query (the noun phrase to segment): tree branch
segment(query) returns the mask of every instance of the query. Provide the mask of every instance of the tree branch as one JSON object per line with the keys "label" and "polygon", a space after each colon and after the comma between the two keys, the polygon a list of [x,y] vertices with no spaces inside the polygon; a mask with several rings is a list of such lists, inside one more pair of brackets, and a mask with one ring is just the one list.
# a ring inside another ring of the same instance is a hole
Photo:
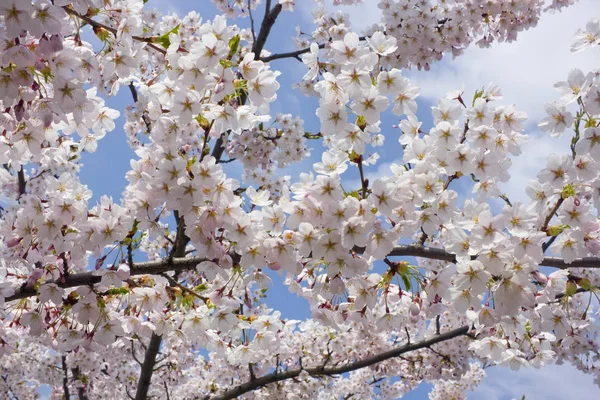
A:
{"label": "tree branch", "polygon": [[26,190],[26,181],[25,179],[23,167],[21,165],[21,169],[18,172],[18,183],[19,197],[24,194],[25,194]]}
{"label": "tree branch", "polygon": [[540,226],[540,231],[545,232],[546,232],[549,224],[551,220],[554,216],[564,201],[565,199],[561,196],[557,201],[553,208],[550,211],[544,220],[541,227]]}
{"label": "tree branch", "polygon": [[[310,47],[309,47],[298,50],[284,53],[279,53],[264,57],[258,59],[264,62],[268,62],[279,59],[288,58],[294,58],[299,59],[300,55],[310,52]],[[325,43],[318,44],[319,49],[323,49],[329,42]],[[358,41],[362,41],[366,40],[366,36],[360,36]]]}
{"label": "tree branch", "polygon": [[[189,257],[187,258],[176,258],[134,263],[130,270],[130,275],[133,276],[153,274],[158,275],[165,272],[189,270],[194,268],[203,261],[210,261],[202,257]],[[456,257],[443,249],[411,245],[396,246],[387,256],[410,256],[456,263]],[[591,268],[600,269],[600,257],[586,257],[574,260],[571,264],[558,257],[545,257],[539,265],[560,269],[577,268]],[[90,285],[100,282],[102,276],[94,275],[93,271],[83,273],[71,274],[63,280],[50,281],[45,283],[54,283],[60,287],[67,288]],[[22,286],[15,288],[15,295],[5,297],[5,301],[12,301],[36,295],[36,290],[23,284]],[[356,247],[352,250],[359,255],[365,252],[364,248]],[[233,254],[234,263],[239,261],[239,255]],[[211,261],[219,263],[216,259]]]}
{"label": "tree branch", "polygon": [[[152,129],[152,123],[145,110],[140,110],[142,114],[142,118],[146,127],[148,133],[150,133]],[[132,97],[134,101],[134,103],[138,103],[138,95],[137,90],[133,84],[133,82],[131,82],[128,86],[132,95]]]}
{"label": "tree branch", "polygon": [[68,382],[68,368],[66,362],[66,355],[62,355],[61,357],[61,361],[63,373],[63,379],[62,381],[63,385],[64,399],[66,400],[70,400],[70,396]]}
{"label": "tree branch", "polygon": [[170,396],[168,388],[166,381],[163,381],[163,385],[166,393],[166,400],[170,400]]}
{"label": "tree branch", "polygon": [[154,368],[156,357],[159,351],[160,345],[162,341],[162,337],[154,333],[153,333],[146,351],[143,364],[141,370],[136,393],[135,400],[146,400],[148,393]]}
{"label": "tree branch", "polygon": [[432,345],[458,337],[467,335],[470,327],[466,325],[461,327],[420,342],[404,345],[391,350],[380,353],[346,365],[326,368],[321,367],[303,368],[302,367],[282,372],[275,372],[239,385],[217,396],[207,398],[211,400],[230,400],[249,392],[253,391],[269,384],[294,378],[300,375],[305,370],[309,375],[314,377],[339,375],[367,367],[399,356],[405,353],[425,348],[430,348]]}
{"label": "tree branch", "polygon": [[256,40],[253,44],[252,51],[255,55],[255,59],[260,59],[260,54],[263,49],[272,27],[274,24],[278,16],[282,10],[282,5],[278,3],[270,10],[270,1],[268,1],[266,5],[265,11],[265,15],[261,24],[260,30]]}
{"label": "tree branch", "polygon": [[[77,388],[78,394],[78,399],[81,400],[89,400],[86,393],[85,386],[81,385]],[[80,376],[81,372],[79,367],[76,367],[71,369],[73,376],[74,379],[77,380],[81,382]]]}

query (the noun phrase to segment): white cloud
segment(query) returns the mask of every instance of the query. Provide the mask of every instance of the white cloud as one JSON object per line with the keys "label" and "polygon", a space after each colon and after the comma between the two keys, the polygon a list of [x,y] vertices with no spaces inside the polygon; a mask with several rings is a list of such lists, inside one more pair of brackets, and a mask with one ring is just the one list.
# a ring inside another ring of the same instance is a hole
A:
{"label": "white cloud", "polygon": [[529,203],[531,200],[526,194],[525,189],[530,180],[535,180],[538,172],[545,167],[547,158],[549,154],[554,153],[562,155],[570,152],[569,142],[571,137],[566,134],[559,139],[553,139],[547,134],[537,132],[529,133],[528,142],[522,148],[522,154],[512,159],[513,163],[509,170],[510,178],[508,182],[498,184],[499,188],[504,192],[513,203],[520,201],[525,204]]}
{"label": "white cloud", "polygon": [[[340,6],[332,7],[332,0],[327,0],[325,3],[325,10],[337,12],[339,10],[349,15],[349,22],[350,20],[352,30],[358,33],[376,23],[380,22],[382,15],[381,10],[377,6],[378,1],[374,0],[365,0],[365,2],[360,4],[348,6]],[[308,22],[312,22],[312,11],[317,7],[308,7],[303,5],[298,7],[304,15],[304,17]]]}
{"label": "white cloud", "polygon": [[559,13],[543,14],[537,26],[519,34],[516,42],[495,44],[490,49],[482,49],[476,46],[469,47],[462,56],[434,64],[429,72],[415,71],[408,74],[421,88],[423,97],[434,100],[445,95],[450,89],[459,89],[464,83],[465,91],[471,97],[475,90],[492,82],[500,86],[504,97],[503,102],[516,104],[517,108],[528,113],[531,120],[537,121],[544,117],[544,104],[549,100],[558,99],[558,95],[552,86],[555,82],[565,80],[570,69],[577,67],[585,71],[600,67],[600,59],[598,51],[590,50],[578,53],[570,53],[570,47],[576,30],[584,27],[591,16],[590,11],[597,8],[598,0],[583,0]]}
{"label": "white cloud", "polygon": [[515,104],[518,109],[526,112],[529,118],[525,133],[529,134],[528,143],[523,146],[523,153],[513,160],[513,164],[510,170],[511,179],[509,183],[499,185],[512,201],[529,202],[524,190],[527,184],[544,167],[547,155],[551,153],[569,153],[570,134],[566,133],[561,139],[557,140],[538,131],[537,124],[545,115],[544,106],[546,102],[560,99],[553,86],[556,81],[565,81],[571,68],[578,68],[587,71],[600,67],[600,59],[598,51],[594,49],[578,53],[570,53],[570,47],[576,30],[584,27],[590,17],[590,10],[597,8],[598,0],[583,0],[559,13],[543,14],[537,26],[519,34],[516,42],[495,44],[490,49],[482,49],[475,46],[469,47],[463,55],[453,60],[449,59],[431,66],[431,71],[412,71],[407,74],[415,83],[421,87],[422,97],[434,102],[452,89],[459,89],[464,86],[466,100],[472,96],[475,90],[487,85],[491,82],[500,86],[504,97],[499,104]]}
{"label": "white cloud", "polygon": [[491,368],[486,370],[487,376],[474,392],[469,394],[469,399],[482,400],[500,400],[521,399],[524,395],[527,400],[562,400],[566,399],[593,400],[600,398],[600,389],[593,381],[593,377],[580,371],[569,365],[550,365],[540,369],[522,369],[518,371],[512,371],[507,368]]}

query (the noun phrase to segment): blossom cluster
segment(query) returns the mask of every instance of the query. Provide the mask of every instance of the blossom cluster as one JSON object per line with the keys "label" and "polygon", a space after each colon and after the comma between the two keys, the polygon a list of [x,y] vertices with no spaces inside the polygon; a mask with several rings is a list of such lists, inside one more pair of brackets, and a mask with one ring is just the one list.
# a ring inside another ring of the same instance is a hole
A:
{"label": "blossom cluster", "polygon": [[[284,371],[295,378],[257,388],[253,398],[387,398],[398,398],[426,380],[435,383],[431,398],[460,398],[483,378],[482,365],[504,365],[515,369],[568,361],[599,379],[597,362],[600,352],[592,298],[600,285],[600,274],[580,259],[600,254],[600,149],[600,73],[575,70],[555,86],[559,99],[548,104],[539,128],[555,137],[574,131],[569,155],[550,154],[545,167],[528,186],[529,203],[513,202],[497,186],[509,180],[510,159],[520,156],[526,137],[526,114],[513,105],[502,103],[501,89],[493,85],[470,94],[454,90],[431,107],[432,127],[417,116],[419,87],[403,75],[403,68],[425,68],[448,52],[457,57],[473,41],[484,48],[493,42],[514,40],[519,32],[534,26],[543,11],[568,6],[572,0],[483,1],[380,0],[382,21],[359,37],[342,12],[315,11],[316,30],[297,39],[298,53],[271,54],[254,30],[231,25],[226,18],[250,16],[262,1],[213,1],[224,15],[205,22],[196,11],[181,17],[145,10],[142,0],[101,0],[53,1],[9,0],[0,5],[0,154],[2,187],[0,293],[0,388],[18,398],[31,398],[40,385],[49,384],[55,397],[65,396],[64,385],[96,399],[109,391],[124,398],[137,388],[152,341],[161,340],[149,395],[182,398],[227,393],[230,388]],[[126,86],[134,100],[124,113],[124,131],[135,154],[120,201],[103,195],[92,205],[92,192],[79,179],[81,153],[95,151],[104,135],[114,130],[120,113],[106,105]],[[280,88],[275,60],[295,56],[307,69],[299,88],[318,100],[319,132],[306,132],[303,119],[291,113],[269,114]],[[267,305],[272,271],[284,276],[287,288],[310,304],[311,320],[289,320]],[[387,175],[368,181],[365,171],[380,159],[375,149],[393,142],[400,155]],[[599,22],[594,18],[575,35],[574,52],[600,44]],[[325,149],[309,171],[292,176],[287,168],[308,157],[310,140],[320,140]],[[369,360],[404,346],[414,350],[353,370],[356,360]],[[266,15],[274,20],[279,11],[293,11],[295,1],[280,0]],[[389,112],[399,118],[398,131],[382,125],[382,115]],[[227,167],[237,160],[243,173]],[[454,333],[434,344],[415,346]],[[32,358],[44,367],[32,370]]]}

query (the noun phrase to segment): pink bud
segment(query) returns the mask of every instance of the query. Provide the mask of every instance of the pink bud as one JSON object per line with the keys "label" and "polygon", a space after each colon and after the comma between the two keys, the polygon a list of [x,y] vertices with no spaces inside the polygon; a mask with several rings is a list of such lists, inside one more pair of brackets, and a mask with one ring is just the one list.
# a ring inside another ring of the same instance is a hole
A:
{"label": "pink bud", "polygon": [[106,258],[106,256],[104,256],[96,260],[95,265],[95,269],[97,270],[101,268]]}
{"label": "pink bud", "polygon": [[11,238],[13,239],[9,239],[6,243],[6,245],[9,249],[10,248],[17,246],[22,240],[22,238]]}
{"label": "pink bud", "polygon": [[61,35],[53,35],[50,39],[50,43],[54,52],[62,51],[63,47],[63,39]]}
{"label": "pink bud", "polygon": [[[45,55],[49,55],[53,53],[52,46],[49,39],[48,38],[44,36],[39,40],[39,44],[37,50],[38,50],[38,54]],[[35,67],[39,70],[44,69],[37,66]],[[38,61],[38,64],[44,64],[40,61]]]}
{"label": "pink bud", "polygon": [[547,276],[542,273],[539,271],[533,271],[532,274],[535,279],[543,285],[545,285],[546,284],[548,280]]}
{"label": "pink bud", "polygon": [[25,112],[24,103],[23,99],[21,99],[18,104],[14,106],[14,111],[15,117],[17,121],[21,121],[23,118]]}
{"label": "pink bud", "polygon": [[345,289],[345,284],[343,280],[339,276],[336,276],[330,281],[329,286],[330,290],[333,294],[338,295],[344,293]]}
{"label": "pink bud", "polygon": [[419,305],[415,303],[411,303],[409,307],[409,311],[411,316],[418,316],[420,313],[420,309]]}
{"label": "pink bud", "polygon": [[276,271],[280,270],[282,267],[280,263],[278,262],[274,262],[272,263],[267,263],[267,265],[271,270]]}
{"label": "pink bud", "polygon": [[43,268],[36,268],[36,269],[32,271],[31,275],[29,277],[27,282],[27,286],[30,287],[34,285],[36,281],[42,277],[44,271]]}

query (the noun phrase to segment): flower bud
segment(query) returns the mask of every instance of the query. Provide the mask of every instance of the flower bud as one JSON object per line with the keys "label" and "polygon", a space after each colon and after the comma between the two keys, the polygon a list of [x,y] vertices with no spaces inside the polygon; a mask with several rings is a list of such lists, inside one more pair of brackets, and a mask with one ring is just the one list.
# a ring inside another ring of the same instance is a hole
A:
{"label": "flower bud", "polygon": [[346,289],[344,281],[339,276],[336,276],[331,280],[329,284],[329,288],[332,293],[336,295],[343,294]]}
{"label": "flower bud", "polygon": [[8,248],[11,248],[17,246],[22,240],[22,238],[12,238],[8,240],[7,239],[6,243],[5,243]]}
{"label": "flower bud", "polygon": [[418,316],[420,313],[420,309],[419,305],[415,303],[411,303],[409,307],[409,311],[412,317],[413,316]]}
{"label": "flower bud", "polygon": [[51,47],[54,52],[58,52],[62,50],[63,50],[63,39],[61,35],[53,35],[50,39],[50,41]]}
{"label": "flower bud", "polygon": [[280,263],[278,262],[274,262],[272,263],[267,263],[267,265],[271,270],[275,271],[279,271],[282,267]]}

